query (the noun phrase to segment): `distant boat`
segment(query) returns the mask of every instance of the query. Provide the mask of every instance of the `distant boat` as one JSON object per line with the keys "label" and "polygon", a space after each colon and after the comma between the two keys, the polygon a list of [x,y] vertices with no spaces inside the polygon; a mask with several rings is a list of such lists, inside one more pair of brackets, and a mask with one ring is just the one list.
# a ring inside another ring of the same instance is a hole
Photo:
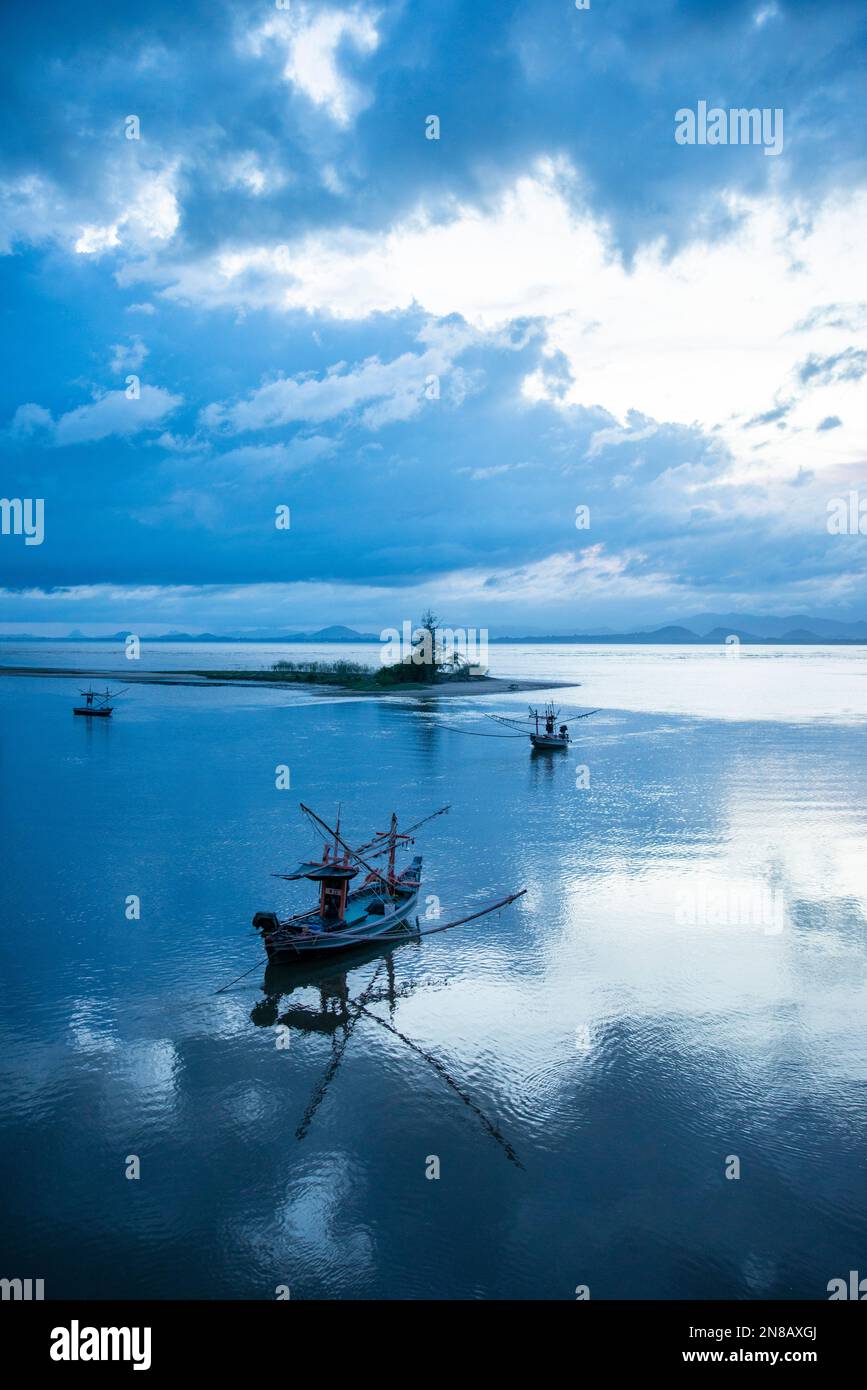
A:
{"label": "distant boat", "polygon": [[[397,850],[413,844],[412,832],[428,821],[448,811],[448,805],[410,826],[406,832],[399,832],[396,814],[392,814],[389,828],[358,849],[352,849],[340,834],[340,820],[334,830],[308,807],[300,806],[325,840],[322,861],[304,861],[291,873],[274,875],[289,882],[306,879],[319,885],[318,906],[282,920],[275,912],[256,912],[252,924],[261,934],[270,965],[286,965],[311,956],[321,957],[372,943],[388,944],[446,930],[486,914],[522,895],[523,890],[456,921],[423,928],[406,926],[417,904],[421,885],[422,856],[415,856],[409,867],[399,874],[394,863]],[[382,872],[370,862],[387,856],[387,867]],[[364,868],[368,873],[356,889],[349,886]]]}
{"label": "distant boat", "polygon": [[101,694],[90,689],[79,693],[85,697],[86,703],[82,706],[74,706],[73,714],[78,716],[107,718],[111,716],[114,708],[109,701],[126,692],[123,691],[111,692],[107,689]]}
{"label": "distant boat", "polygon": [[[571,742],[566,722],[556,725],[561,713],[550,702],[545,705],[543,714],[536,708],[530,707],[529,714],[522,720],[513,719],[502,716],[489,715],[485,716],[529,735],[531,744],[534,748],[548,750],[566,750]],[[571,718],[581,720],[599,711],[591,710]],[[527,730],[526,725],[528,720],[533,722],[534,728]]]}

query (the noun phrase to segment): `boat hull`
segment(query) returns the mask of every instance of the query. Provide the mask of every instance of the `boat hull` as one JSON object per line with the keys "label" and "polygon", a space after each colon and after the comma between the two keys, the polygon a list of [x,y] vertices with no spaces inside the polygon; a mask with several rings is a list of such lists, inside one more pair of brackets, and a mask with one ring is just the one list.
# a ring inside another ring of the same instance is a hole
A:
{"label": "boat hull", "polygon": [[407,920],[415,909],[418,897],[417,893],[401,911],[394,914],[389,918],[388,927],[375,933],[369,929],[362,935],[358,933],[358,939],[353,940],[351,934],[339,940],[328,940],[328,933],[311,934],[311,938],[294,938],[282,943],[265,941],[269,965],[282,966],[296,964],[300,961],[323,960],[334,957],[338,954],[370,948],[373,943],[371,938],[375,936],[376,943],[385,946],[389,944],[390,936],[398,926],[405,930]]}
{"label": "boat hull", "polygon": [[539,735],[531,734],[530,737],[533,748],[549,750],[567,750],[569,745],[569,740],[561,738],[557,736]]}
{"label": "boat hull", "polygon": [[84,707],[74,707],[73,710],[74,715],[92,718],[106,718],[111,716],[112,712],[112,708],[106,708],[100,709]]}

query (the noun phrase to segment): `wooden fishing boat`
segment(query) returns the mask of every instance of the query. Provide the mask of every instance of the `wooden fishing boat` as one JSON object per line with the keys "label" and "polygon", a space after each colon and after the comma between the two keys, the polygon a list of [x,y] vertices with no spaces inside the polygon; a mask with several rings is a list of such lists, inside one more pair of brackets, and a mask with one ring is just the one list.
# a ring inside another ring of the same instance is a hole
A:
{"label": "wooden fishing boat", "polygon": [[[416,855],[408,868],[398,874],[395,864],[396,851],[414,843],[413,832],[428,821],[448,811],[448,805],[400,833],[396,814],[392,814],[389,828],[358,849],[352,849],[340,833],[340,820],[333,830],[307,806],[300,807],[326,841],[321,861],[304,861],[292,873],[274,875],[287,881],[309,880],[319,886],[318,906],[282,920],[275,912],[256,912],[252,924],[261,934],[270,965],[288,965],[312,957],[320,958],[374,943],[390,944],[449,929],[511,902],[524,890],[457,921],[425,927],[408,925],[418,903],[423,857]],[[387,857],[387,867],[380,871],[371,861]],[[363,869],[368,871],[358,887],[349,887]]]}
{"label": "wooden fishing boat", "polygon": [[554,714],[552,706],[547,706],[544,721],[544,730],[540,729],[540,717],[538,711],[534,711],[535,721],[535,731],[530,733],[530,740],[533,747],[539,749],[565,750],[571,741],[567,725],[562,723],[555,732],[555,721],[558,716]]}
{"label": "wooden fishing boat", "polygon": [[91,689],[79,693],[85,697],[86,704],[73,707],[73,713],[77,716],[108,718],[112,715],[114,707],[108,702],[124,692],[120,691],[112,693],[106,688],[105,692],[101,694]]}
{"label": "wooden fishing boat", "polygon": [[[557,725],[561,710],[556,710],[551,702],[545,704],[543,714],[536,708],[530,707],[529,713],[523,721],[502,716],[490,715],[486,717],[529,735],[532,748],[542,750],[567,750],[572,740],[566,722]],[[598,711],[592,710],[572,717],[574,719],[583,719]],[[527,720],[532,721],[534,727],[528,730],[525,725]]]}

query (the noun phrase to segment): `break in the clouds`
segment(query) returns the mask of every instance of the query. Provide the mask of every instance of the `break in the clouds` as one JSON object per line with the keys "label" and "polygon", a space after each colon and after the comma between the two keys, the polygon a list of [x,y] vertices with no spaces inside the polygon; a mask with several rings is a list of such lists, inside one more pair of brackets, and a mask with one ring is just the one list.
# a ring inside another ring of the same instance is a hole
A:
{"label": "break in the clouds", "polygon": [[[17,345],[2,381],[3,496],[45,497],[46,543],[34,548],[2,538],[3,613],[7,621],[225,626],[388,625],[433,601],[450,621],[527,631],[627,625],[717,608],[864,615],[867,584],[861,537],[828,534],[828,499],[865,486],[867,290],[862,13],[857,3],[600,3],[582,11],[562,0],[450,0],[446,3],[145,5],[127,13],[102,2],[72,9],[49,2],[36,13],[6,11],[2,57],[5,148],[0,165],[0,268],[8,340]],[[707,107],[785,111],[785,145],[773,160],[757,145],[680,145],[674,137],[677,111]],[[273,527],[279,505],[291,507],[291,532]],[[589,507],[590,527],[575,528],[577,506]]]}

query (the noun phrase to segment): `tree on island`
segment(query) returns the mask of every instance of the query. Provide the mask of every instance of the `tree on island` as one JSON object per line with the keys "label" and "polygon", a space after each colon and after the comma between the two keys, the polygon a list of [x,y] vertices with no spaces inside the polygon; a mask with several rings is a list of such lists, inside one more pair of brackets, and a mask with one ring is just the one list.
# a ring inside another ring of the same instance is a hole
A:
{"label": "tree on island", "polygon": [[410,659],[423,682],[430,683],[443,679],[455,680],[472,676],[475,664],[466,654],[462,654],[455,646],[455,634],[448,630],[445,642],[437,640],[441,621],[429,608],[422,616],[419,627],[414,635],[413,650]]}
{"label": "tree on island", "polygon": [[[405,651],[398,661],[382,667],[377,679],[379,684],[428,684],[436,682],[442,673],[453,673],[455,666],[454,660],[446,654],[437,640],[437,631],[440,620],[429,608],[422,616],[418,627],[412,631],[409,651]],[[409,622],[404,627],[409,629]]]}
{"label": "tree on island", "polygon": [[445,664],[442,658],[442,652],[437,649],[437,628],[440,621],[429,607],[422,616],[414,637],[419,639],[414,642],[411,660],[419,670],[419,678],[426,683],[434,682],[438,679],[439,668]]}
{"label": "tree on island", "polygon": [[429,608],[422,616],[418,627],[412,629],[409,620],[402,623],[402,634],[395,628],[383,633],[383,641],[388,637],[388,646],[383,648],[382,655],[383,664],[375,677],[377,685],[416,684],[430,684],[443,680],[455,681],[483,674],[469,656],[457,649],[456,638],[462,638],[466,644],[466,633],[439,628],[440,620]]}

